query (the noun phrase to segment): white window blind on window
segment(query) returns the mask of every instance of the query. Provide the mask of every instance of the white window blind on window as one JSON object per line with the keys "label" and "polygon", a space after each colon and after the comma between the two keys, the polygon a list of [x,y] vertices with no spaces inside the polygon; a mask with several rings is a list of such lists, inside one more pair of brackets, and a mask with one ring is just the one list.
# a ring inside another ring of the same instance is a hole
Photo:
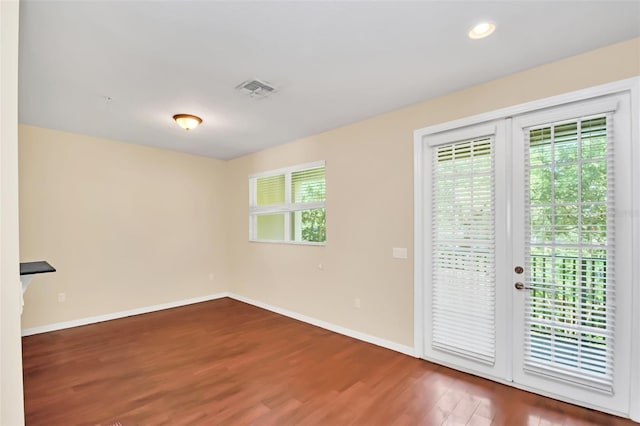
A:
{"label": "white window blind on window", "polygon": [[292,203],[298,203],[323,202],[326,197],[325,172],[325,167],[315,168],[293,172],[291,175],[291,185]]}
{"label": "white window blind on window", "polygon": [[285,201],[285,174],[280,175],[269,176],[256,179],[256,191],[257,197],[255,205],[259,206],[265,206],[284,203]]}
{"label": "white window blind on window", "polygon": [[525,303],[525,369],[534,372],[610,393],[613,388],[613,365],[615,300],[614,285],[614,194],[612,114],[601,115],[548,124],[525,129],[525,228],[526,285],[529,289]]}
{"label": "white window blind on window", "polygon": [[431,227],[432,231],[432,294],[431,343],[432,347],[489,364],[495,363],[495,206],[494,137],[481,138],[434,147],[432,159]]}

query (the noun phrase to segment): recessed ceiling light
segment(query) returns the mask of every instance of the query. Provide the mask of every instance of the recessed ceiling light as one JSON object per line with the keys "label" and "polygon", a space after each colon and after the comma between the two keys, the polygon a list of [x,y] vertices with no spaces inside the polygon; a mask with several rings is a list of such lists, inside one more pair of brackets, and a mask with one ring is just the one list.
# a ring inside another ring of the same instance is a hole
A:
{"label": "recessed ceiling light", "polygon": [[468,36],[472,39],[479,39],[484,38],[490,35],[494,32],[496,27],[494,23],[490,22],[481,22],[475,26],[469,31]]}
{"label": "recessed ceiling light", "polygon": [[196,127],[202,123],[202,119],[196,116],[187,114],[177,114],[173,116],[173,118],[179,126],[186,130],[190,130]]}

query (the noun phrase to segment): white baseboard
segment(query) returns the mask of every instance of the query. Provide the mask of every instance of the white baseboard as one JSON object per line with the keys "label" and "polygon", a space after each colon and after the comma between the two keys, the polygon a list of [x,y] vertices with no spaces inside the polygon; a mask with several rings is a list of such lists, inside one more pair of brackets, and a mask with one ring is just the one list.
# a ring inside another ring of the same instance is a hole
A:
{"label": "white baseboard", "polygon": [[101,315],[63,322],[56,323],[22,330],[22,336],[26,336],[70,328],[106,321],[142,314],[183,306],[213,300],[230,296],[227,292],[222,292],[215,294],[161,304]]}
{"label": "white baseboard", "polygon": [[228,293],[228,297],[285,316],[334,332],[363,341],[411,356],[415,356],[414,347],[403,345],[374,336],[363,333],[297,313],[289,310],[277,307],[255,300],[233,293]]}
{"label": "white baseboard", "polygon": [[403,345],[317,319],[285,309],[274,306],[230,292],[222,292],[215,294],[194,298],[134,309],[62,322],[22,330],[22,336],[27,336],[91,324],[173,308],[203,302],[227,297],[300,321],[385,348],[408,355],[415,356],[414,347]]}

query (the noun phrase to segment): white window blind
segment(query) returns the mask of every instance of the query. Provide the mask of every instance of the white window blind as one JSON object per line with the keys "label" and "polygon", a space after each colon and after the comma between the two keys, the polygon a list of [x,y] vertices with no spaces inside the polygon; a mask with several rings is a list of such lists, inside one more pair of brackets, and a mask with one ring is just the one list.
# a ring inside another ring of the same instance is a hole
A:
{"label": "white window blind", "polygon": [[323,244],[326,240],[326,217],[325,202],[326,196],[325,163],[321,161],[272,171],[250,176],[249,180],[250,192],[249,216],[250,220],[250,241],[287,242],[314,244]]}
{"label": "white window blind", "polygon": [[324,202],[326,195],[325,172],[325,166],[291,172],[292,199],[293,204],[294,203]]}
{"label": "white window blind", "polygon": [[614,283],[614,199],[612,114],[604,114],[525,129],[526,190],[525,195],[525,228],[526,284],[529,290],[526,296],[525,325],[525,368],[529,371],[558,378],[609,393],[613,390],[613,358],[615,302]]}
{"label": "white window blind", "polygon": [[432,347],[489,364],[495,363],[495,197],[494,142],[493,136],[434,147],[432,158],[431,228],[432,266],[432,332],[431,343]]}

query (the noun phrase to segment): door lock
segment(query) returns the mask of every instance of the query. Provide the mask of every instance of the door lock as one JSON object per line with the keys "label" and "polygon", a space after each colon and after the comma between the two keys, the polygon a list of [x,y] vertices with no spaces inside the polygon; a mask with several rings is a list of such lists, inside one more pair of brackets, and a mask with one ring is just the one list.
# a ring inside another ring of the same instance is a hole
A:
{"label": "door lock", "polygon": [[524,268],[521,266],[515,266],[514,271],[517,274],[522,274],[524,272]]}
{"label": "door lock", "polygon": [[518,290],[529,290],[533,288],[525,286],[522,282],[516,282],[514,285],[514,287]]}

